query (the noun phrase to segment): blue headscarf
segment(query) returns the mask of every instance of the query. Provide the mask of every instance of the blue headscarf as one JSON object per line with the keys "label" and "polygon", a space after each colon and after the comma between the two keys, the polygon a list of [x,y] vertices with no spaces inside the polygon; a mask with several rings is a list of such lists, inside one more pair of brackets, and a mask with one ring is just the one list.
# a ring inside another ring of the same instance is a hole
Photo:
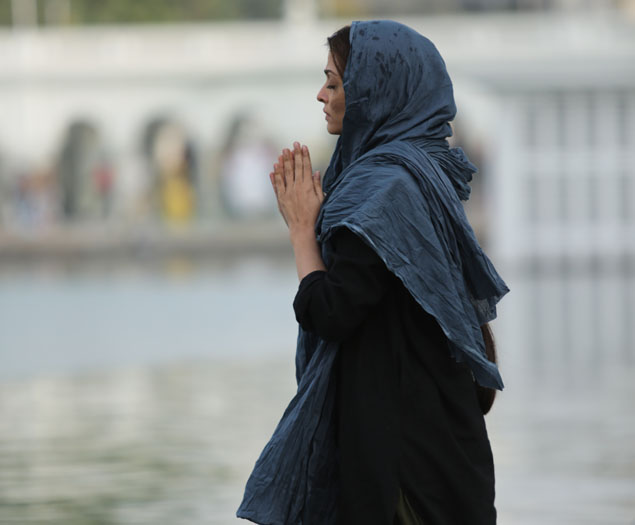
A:
{"label": "blue headscarf", "polygon": [[[442,58],[431,41],[404,25],[390,21],[353,22],[350,34],[351,48],[343,79],[346,102],[343,130],[322,183],[326,194],[315,229],[327,267],[330,236],[344,226],[359,235],[379,256],[426,312],[434,316],[447,338],[451,357],[468,365],[479,385],[501,389],[503,384],[496,365],[487,359],[480,326],[496,317],[495,305],[508,290],[477,242],[460,201],[469,198],[469,182],[476,169],[460,148],[450,148],[446,140],[452,134],[450,123],[456,113],[451,81]],[[258,461],[248,482],[238,516],[263,524],[328,524],[336,522],[337,482],[336,442],[333,428],[334,384],[331,370],[338,347],[300,329],[296,354],[297,392]]]}

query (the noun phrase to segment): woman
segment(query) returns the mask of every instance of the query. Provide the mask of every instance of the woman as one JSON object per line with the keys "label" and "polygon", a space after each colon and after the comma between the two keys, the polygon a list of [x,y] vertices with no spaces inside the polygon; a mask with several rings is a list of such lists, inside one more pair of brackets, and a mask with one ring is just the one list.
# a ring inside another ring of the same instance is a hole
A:
{"label": "woman", "polygon": [[284,150],[270,177],[293,245],[300,284],[293,306],[300,326],[296,359],[298,390],[249,479],[238,515],[258,523],[347,524],[495,524],[493,460],[483,417],[502,382],[491,353],[488,360],[485,339],[493,351],[486,323],[495,317],[495,304],[508,290],[477,243],[459,200],[469,197],[469,182],[475,169],[460,149],[450,149],[446,141],[456,110],[446,66],[432,43],[408,27],[391,21],[355,22],[331,36],[325,82],[317,97],[324,105],[328,132],[340,135],[322,185],[312,170],[308,149],[295,142],[293,151]]}

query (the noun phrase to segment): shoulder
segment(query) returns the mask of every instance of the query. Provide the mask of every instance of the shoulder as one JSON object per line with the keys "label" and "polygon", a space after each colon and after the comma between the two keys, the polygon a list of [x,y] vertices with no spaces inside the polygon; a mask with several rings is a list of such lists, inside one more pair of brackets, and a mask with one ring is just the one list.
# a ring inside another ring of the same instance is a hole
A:
{"label": "shoulder", "polygon": [[424,219],[418,215],[428,215],[428,206],[414,175],[403,165],[373,156],[355,164],[344,173],[342,178],[327,197],[321,213],[320,230],[320,241],[326,240],[340,227],[345,227],[362,235],[365,240],[384,234],[392,237],[396,230],[409,227],[413,221],[418,222]]}
{"label": "shoulder", "polygon": [[354,225],[342,225],[334,228],[329,241],[330,246],[332,250],[340,255],[357,257],[369,259],[377,258],[375,251],[370,245],[369,241],[365,237],[363,233],[357,232]]}
{"label": "shoulder", "polygon": [[408,169],[400,164],[388,162],[384,159],[372,157],[357,162],[345,171],[337,186],[333,189],[326,202],[325,213],[333,213],[340,216],[343,212],[349,214],[364,210],[381,208],[392,205],[398,195],[406,195],[415,196],[419,193],[416,181]]}
{"label": "shoulder", "polygon": [[[410,172],[404,165],[382,155],[376,155],[367,157],[361,159],[352,165],[344,172],[340,187],[349,189],[354,186],[360,191],[370,192],[374,190],[389,188],[397,186],[410,186],[414,184],[414,179]],[[360,185],[363,181],[364,185]]]}

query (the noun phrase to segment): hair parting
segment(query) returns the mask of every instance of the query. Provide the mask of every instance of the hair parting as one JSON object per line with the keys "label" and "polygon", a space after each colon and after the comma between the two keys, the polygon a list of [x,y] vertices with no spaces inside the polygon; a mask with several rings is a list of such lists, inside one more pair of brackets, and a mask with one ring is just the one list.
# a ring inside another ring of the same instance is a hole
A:
{"label": "hair parting", "polygon": [[351,26],[349,25],[340,29],[327,38],[327,44],[332,55],[335,65],[340,77],[343,77],[351,47],[350,42],[350,34]]}

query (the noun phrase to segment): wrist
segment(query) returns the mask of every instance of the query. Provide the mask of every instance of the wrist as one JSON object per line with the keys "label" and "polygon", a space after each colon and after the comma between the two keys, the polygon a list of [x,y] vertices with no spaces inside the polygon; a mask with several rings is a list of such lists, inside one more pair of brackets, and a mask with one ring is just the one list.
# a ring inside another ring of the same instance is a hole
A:
{"label": "wrist", "polygon": [[313,226],[307,225],[296,225],[289,228],[289,233],[292,243],[299,241],[310,240],[315,241],[315,231]]}

